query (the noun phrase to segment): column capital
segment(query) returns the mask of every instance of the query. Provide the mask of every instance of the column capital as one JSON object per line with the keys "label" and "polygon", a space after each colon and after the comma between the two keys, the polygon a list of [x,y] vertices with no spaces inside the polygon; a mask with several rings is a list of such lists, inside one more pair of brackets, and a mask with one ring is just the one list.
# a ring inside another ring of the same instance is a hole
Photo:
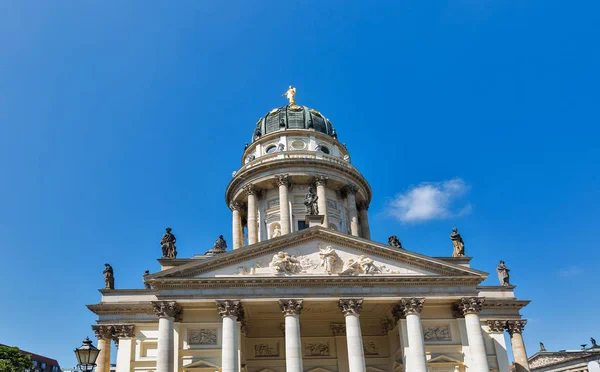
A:
{"label": "column capital", "polygon": [[398,306],[394,308],[396,313],[395,316],[405,317],[408,315],[419,315],[423,309],[425,298],[402,298]]}
{"label": "column capital", "polygon": [[303,308],[303,300],[287,299],[280,299],[279,302],[279,306],[284,316],[291,315],[300,315]]}
{"label": "column capital", "polygon": [[358,211],[367,211],[369,207],[369,205],[367,201],[361,201],[357,202]]}
{"label": "column capital", "polygon": [[168,317],[173,318],[177,321],[181,321],[182,310],[179,304],[175,301],[152,301],[153,308],[156,314],[159,318]]}
{"label": "column capital", "polygon": [[277,186],[281,186],[284,185],[289,188],[291,185],[291,177],[287,174],[283,175],[277,175],[273,178],[275,178],[275,182]]}
{"label": "column capital", "polygon": [[521,320],[510,320],[506,321],[506,328],[511,336],[515,333],[522,334],[522,333],[527,322],[527,320],[523,319]]}
{"label": "column capital", "polygon": [[314,179],[314,182],[316,186],[326,186],[328,181],[328,178],[330,177],[323,175],[316,175]]}
{"label": "column capital", "polygon": [[339,307],[343,315],[345,316],[353,314],[354,315],[359,315],[362,310],[363,299],[340,299],[339,302]]}
{"label": "column capital", "polygon": [[479,297],[462,297],[456,304],[457,309],[462,315],[473,314],[478,314],[481,310],[485,301],[485,298]]}
{"label": "column capital", "polygon": [[502,333],[503,333],[506,328],[506,325],[507,321],[505,320],[488,320],[487,323],[488,327],[489,327],[491,332]]}
{"label": "column capital", "polygon": [[218,313],[223,317],[233,316],[239,319],[243,318],[244,312],[241,302],[238,300],[216,300],[216,304]]}
{"label": "column capital", "polygon": [[113,338],[114,330],[114,326],[112,325],[92,325],[91,327],[95,334],[98,340],[104,339],[105,340],[110,340]]}
{"label": "column capital", "polygon": [[355,195],[358,191],[358,187],[356,185],[352,184],[348,184],[341,189],[342,193],[342,194],[347,196],[349,194]]}
{"label": "column capital", "polygon": [[248,196],[249,195],[259,195],[261,190],[253,184],[251,183],[246,183],[242,188]]}
{"label": "column capital", "polygon": [[244,203],[234,201],[229,204],[229,208],[233,211],[241,211],[243,208],[244,210]]}
{"label": "column capital", "polygon": [[133,338],[135,334],[135,325],[131,324],[119,324],[114,326],[114,336],[117,338]]}
{"label": "column capital", "polygon": [[345,336],[346,334],[346,325],[343,323],[331,323],[330,326],[334,336]]}

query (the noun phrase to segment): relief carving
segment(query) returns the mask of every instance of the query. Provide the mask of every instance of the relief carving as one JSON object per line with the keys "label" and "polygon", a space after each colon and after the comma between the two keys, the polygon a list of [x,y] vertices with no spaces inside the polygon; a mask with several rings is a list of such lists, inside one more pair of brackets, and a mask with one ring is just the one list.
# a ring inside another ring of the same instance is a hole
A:
{"label": "relief carving", "polygon": [[328,356],[330,355],[329,346],[327,343],[306,343],[304,349],[304,355],[307,356]]}
{"label": "relief carving", "polygon": [[339,267],[341,262],[341,260],[334,249],[330,246],[328,246],[324,248],[320,248],[319,247],[320,251],[319,255],[321,259],[321,263],[320,266],[323,267],[328,274],[333,274],[339,271]]}
{"label": "relief carving", "polygon": [[365,343],[364,341],[363,347],[364,355],[369,356],[379,355],[379,351],[375,342],[371,341],[366,341]]}
{"label": "relief carving", "polygon": [[274,271],[278,273],[293,274],[300,272],[301,268],[300,262],[294,255],[290,255],[285,252],[280,252],[274,255],[269,265]]}
{"label": "relief carving", "polygon": [[423,327],[424,337],[425,341],[450,341],[452,340],[450,332],[449,325],[444,325],[442,326],[427,326]]}
{"label": "relief carving", "polygon": [[373,260],[361,254],[357,259],[349,259],[345,262],[340,275],[347,275],[370,274],[379,273],[382,271],[375,265]]}
{"label": "relief carving", "polygon": [[217,345],[217,329],[200,329],[198,330],[188,330],[188,344],[193,345]]}
{"label": "relief carving", "polygon": [[255,354],[254,352],[255,357],[278,357],[279,355],[279,350],[278,346],[275,342],[274,344],[256,344],[254,348]]}

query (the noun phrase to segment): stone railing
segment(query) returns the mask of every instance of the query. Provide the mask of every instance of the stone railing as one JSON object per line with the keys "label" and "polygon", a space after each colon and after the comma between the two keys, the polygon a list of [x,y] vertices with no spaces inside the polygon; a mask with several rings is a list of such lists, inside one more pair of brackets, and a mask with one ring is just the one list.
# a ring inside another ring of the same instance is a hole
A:
{"label": "stone railing", "polygon": [[289,159],[311,159],[327,161],[350,169],[356,169],[350,163],[338,157],[315,151],[305,151],[287,151],[269,154],[261,156],[245,164],[240,170],[247,170],[271,161]]}

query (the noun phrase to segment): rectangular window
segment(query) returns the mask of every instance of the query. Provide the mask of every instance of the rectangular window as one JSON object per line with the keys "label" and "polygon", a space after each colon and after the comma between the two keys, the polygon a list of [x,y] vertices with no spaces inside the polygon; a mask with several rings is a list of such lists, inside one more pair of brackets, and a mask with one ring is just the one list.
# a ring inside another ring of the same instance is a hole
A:
{"label": "rectangular window", "polygon": [[305,229],[309,227],[308,224],[307,225],[305,221],[298,221],[298,231]]}

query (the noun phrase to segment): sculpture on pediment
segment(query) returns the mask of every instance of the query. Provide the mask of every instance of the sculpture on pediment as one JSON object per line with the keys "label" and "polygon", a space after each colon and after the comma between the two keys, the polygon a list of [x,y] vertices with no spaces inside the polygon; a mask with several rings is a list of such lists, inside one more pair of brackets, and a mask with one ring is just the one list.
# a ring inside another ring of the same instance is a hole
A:
{"label": "sculpture on pediment", "polygon": [[171,233],[172,229],[168,227],[160,242],[162,250],[162,258],[172,258],[170,259],[176,258],[177,254],[175,243],[176,243],[176,237]]}
{"label": "sculpture on pediment", "polygon": [[391,247],[399,249],[403,249],[401,241],[399,240],[397,236],[393,235],[388,238],[388,243]]}
{"label": "sculpture on pediment", "polygon": [[509,279],[509,271],[510,271],[505,265],[504,261],[502,259],[497,267],[497,272],[498,276],[501,286],[510,286]]}
{"label": "sculpture on pediment", "polygon": [[335,273],[339,261],[339,257],[336,252],[331,246],[328,246],[324,248],[320,248],[320,254],[321,262],[320,266],[323,267],[328,274],[332,274]]}
{"label": "sculpture on pediment", "polygon": [[305,196],[304,200],[304,204],[306,208],[306,211],[307,215],[318,215],[319,213],[318,207],[317,203],[318,197],[314,190],[313,186],[309,186],[308,191],[308,192]]}
{"label": "sculpture on pediment", "polygon": [[375,265],[373,260],[363,255],[360,255],[358,259],[361,269],[362,273],[367,274],[373,274],[381,271],[380,270],[376,265]]}
{"label": "sculpture on pediment", "polygon": [[114,284],[114,273],[113,269],[110,264],[106,263],[105,264],[105,269],[103,272],[105,284],[105,288],[114,290],[115,289]]}
{"label": "sculpture on pediment", "polygon": [[146,281],[147,276],[151,275],[150,274],[149,270],[146,270],[143,275],[143,281],[145,289],[152,289],[152,287],[150,283]]}
{"label": "sculpture on pediment", "polygon": [[225,253],[227,246],[226,241],[223,237],[223,235],[220,235],[213,245],[213,248],[206,252],[205,255],[211,255]]}
{"label": "sculpture on pediment", "polygon": [[345,262],[340,275],[347,275],[370,274],[379,273],[382,271],[375,265],[373,260],[361,254],[357,259],[349,259]]}
{"label": "sculpture on pediment", "polygon": [[360,264],[357,260],[351,258],[344,262],[344,264],[342,270],[339,275],[356,275],[360,274],[361,269]]}
{"label": "sculpture on pediment", "polygon": [[279,273],[292,274],[297,273],[301,270],[301,266],[299,261],[296,257],[285,252],[279,252],[274,255],[269,265],[272,268]]}
{"label": "sculpture on pediment", "polygon": [[450,233],[450,238],[452,242],[454,248],[452,257],[460,257],[465,256],[464,244],[463,240],[456,227],[453,227],[451,235]]}

